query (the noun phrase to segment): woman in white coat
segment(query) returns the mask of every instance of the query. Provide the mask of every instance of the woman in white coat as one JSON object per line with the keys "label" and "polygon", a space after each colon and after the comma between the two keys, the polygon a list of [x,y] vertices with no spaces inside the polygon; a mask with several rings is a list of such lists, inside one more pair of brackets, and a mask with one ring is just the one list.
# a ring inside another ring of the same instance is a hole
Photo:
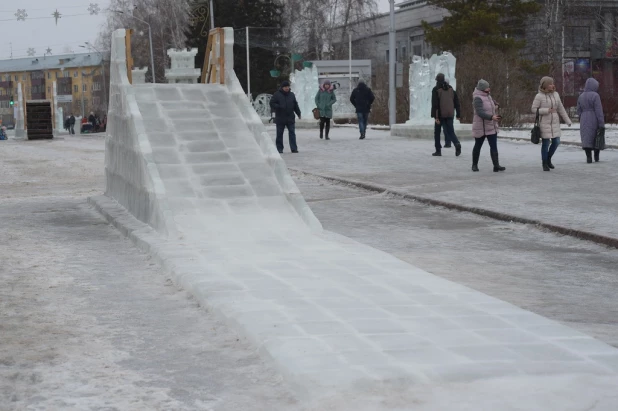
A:
{"label": "woman in white coat", "polygon": [[541,151],[543,167],[544,172],[555,168],[551,161],[560,143],[561,130],[560,127],[560,116],[570,127],[572,123],[560,99],[559,95],[555,90],[555,84],[553,78],[544,76],[541,80],[538,94],[536,95],[532,105],[532,112],[536,114],[538,108],[540,116],[540,125],[542,141]]}

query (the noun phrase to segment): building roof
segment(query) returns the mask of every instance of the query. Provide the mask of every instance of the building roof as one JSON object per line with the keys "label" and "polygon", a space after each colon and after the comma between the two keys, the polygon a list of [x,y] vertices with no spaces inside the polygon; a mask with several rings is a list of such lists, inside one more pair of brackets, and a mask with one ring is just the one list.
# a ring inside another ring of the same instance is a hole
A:
{"label": "building roof", "polygon": [[29,71],[40,70],[51,70],[65,68],[74,68],[96,66],[102,64],[102,56],[98,53],[74,53],[64,55],[36,57],[36,56],[25,58],[0,60],[0,73]]}

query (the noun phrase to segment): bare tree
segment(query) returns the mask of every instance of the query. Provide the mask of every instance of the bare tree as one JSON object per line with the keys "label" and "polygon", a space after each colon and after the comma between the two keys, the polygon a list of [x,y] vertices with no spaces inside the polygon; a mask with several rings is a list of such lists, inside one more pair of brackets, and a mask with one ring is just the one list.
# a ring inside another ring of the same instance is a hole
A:
{"label": "bare tree", "polygon": [[132,45],[132,50],[135,67],[150,67],[150,49],[148,31],[148,26],[141,21],[147,22],[152,30],[152,38],[156,80],[161,83],[164,78],[164,69],[169,66],[167,52],[168,48],[184,48],[186,39],[185,31],[189,24],[191,7],[189,0],[110,0],[107,24],[100,31],[97,43],[97,49],[107,51],[111,50],[111,33],[117,28],[134,28],[136,34],[133,38]]}

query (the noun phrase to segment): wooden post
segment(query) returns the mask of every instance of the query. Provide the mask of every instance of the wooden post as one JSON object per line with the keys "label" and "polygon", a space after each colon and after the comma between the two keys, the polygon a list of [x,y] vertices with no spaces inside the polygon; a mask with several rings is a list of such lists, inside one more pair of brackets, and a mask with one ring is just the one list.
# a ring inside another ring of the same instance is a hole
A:
{"label": "wooden post", "polygon": [[210,81],[210,55],[212,48],[212,35],[213,34],[209,33],[206,50],[205,51],[204,62],[203,66],[201,79],[201,83],[209,83]]}
{"label": "wooden post", "polygon": [[125,41],[126,53],[127,76],[128,78],[129,83],[132,84],[132,72],[133,62],[131,48],[131,38],[133,31],[133,29],[126,29]]}
{"label": "wooden post", "polygon": [[220,75],[220,79],[219,83],[221,84],[225,84],[225,30],[222,28],[219,29],[220,46],[219,65]]}

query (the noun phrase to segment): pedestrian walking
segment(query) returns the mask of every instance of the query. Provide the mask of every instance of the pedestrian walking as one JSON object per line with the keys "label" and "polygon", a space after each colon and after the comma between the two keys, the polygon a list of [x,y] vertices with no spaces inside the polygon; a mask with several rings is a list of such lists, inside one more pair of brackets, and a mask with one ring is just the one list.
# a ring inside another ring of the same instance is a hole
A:
{"label": "pedestrian walking", "polygon": [[580,134],[582,147],[586,154],[587,159],[587,163],[592,163],[592,152],[594,149],[594,158],[595,162],[599,162],[600,150],[595,145],[595,141],[598,131],[605,128],[604,117],[601,100],[598,93],[599,85],[598,81],[594,78],[590,78],[586,81],[584,92],[578,97],[577,108],[580,124]]}
{"label": "pedestrian walking", "polygon": [[541,151],[543,171],[548,171],[555,168],[552,163],[552,159],[560,143],[561,130],[560,127],[560,116],[570,127],[572,123],[560,99],[559,95],[555,90],[555,84],[553,78],[544,76],[541,80],[538,93],[535,97],[532,106],[532,112],[536,115],[537,109],[540,116],[539,120],[542,142]]}
{"label": "pedestrian walking", "polygon": [[[445,75],[442,73],[438,73],[435,78],[436,84],[432,90],[432,103],[431,118],[435,119],[434,127],[434,137],[436,149],[436,152],[441,152],[441,133],[444,126],[439,122],[439,118],[436,117],[436,112],[438,109],[439,103],[438,90],[443,88],[445,80]],[[444,148],[448,148],[452,147],[451,142],[445,132],[445,143]]]}
{"label": "pedestrian walking", "polygon": [[319,111],[320,121],[320,139],[325,138],[326,140],[330,140],[329,136],[330,126],[330,121],[333,116],[333,112],[332,107],[337,100],[330,81],[326,80],[320,88],[315,97],[315,104]]}
{"label": "pedestrian walking", "polygon": [[497,113],[498,104],[493,99],[490,94],[491,90],[489,84],[486,80],[480,79],[473,93],[473,101],[474,113],[472,130],[475,141],[473,152],[472,171],[477,172],[479,171],[478,165],[481,149],[486,138],[490,147],[490,153],[494,168],[494,172],[504,171],[506,169],[500,165],[497,144],[497,137],[499,129],[498,124],[501,118]]}
{"label": "pedestrian walking", "polygon": [[[442,126],[445,136],[445,141],[454,144],[456,149],[455,155],[458,156],[461,154],[461,145],[454,131],[454,119],[455,115],[460,121],[460,103],[457,94],[453,88],[449,85],[448,80],[443,77],[442,87],[437,90],[437,101],[431,103],[436,105],[434,114],[435,118],[435,122],[437,126]],[[438,138],[435,140],[436,152],[431,155],[436,156],[441,156],[440,135],[439,131],[433,135]]]}
{"label": "pedestrian walking", "polygon": [[359,125],[360,139],[365,139],[369,114],[371,110],[371,106],[376,98],[371,90],[361,78],[358,83],[357,87],[353,90],[350,97],[350,101],[356,110]]}
{"label": "pedestrian walking", "polygon": [[290,83],[287,81],[283,81],[280,90],[274,93],[270,101],[271,109],[275,112],[276,134],[276,145],[279,153],[283,153],[284,146],[283,143],[283,135],[286,127],[289,135],[289,142],[292,153],[298,153],[295,130],[295,113],[301,120],[301,112],[294,93],[290,89]]}
{"label": "pedestrian walking", "polygon": [[71,114],[71,116],[69,118],[69,128],[70,134],[75,134],[74,128],[76,120],[73,114]]}

